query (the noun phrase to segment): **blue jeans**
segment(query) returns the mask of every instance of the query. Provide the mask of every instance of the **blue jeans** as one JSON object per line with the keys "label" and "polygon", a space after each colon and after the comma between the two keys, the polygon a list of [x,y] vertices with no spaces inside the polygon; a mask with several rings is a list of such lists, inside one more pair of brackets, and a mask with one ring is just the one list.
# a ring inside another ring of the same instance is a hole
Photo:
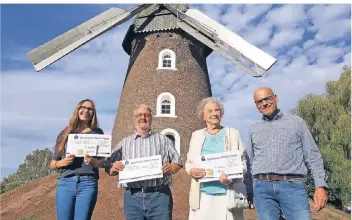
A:
{"label": "blue jeans", "polygon": [[286,219],[287,220],[312,220],[311,216],[308,197],[305,184],[304,179],[292,179],[284,181],[273,181],[261,180],[253,179],[254,204],[259,220],[278,220],[281,212]]}
{"label": "blue jeans", "polygon": [[126,190],[124,193],[124,212],[126,220],[145,220],[143,219],[152,220],[172,220],[173,201],[171,192],[170,187],[166,186],[154,192],[141,192],[143,191],[134,192],[134,190]]}
{"label": "blue jeans", "polygon": [[89,176],[73,176],[69,177],[61,178],[58,180],[56,192],[56,204],[57,220],[87,220],[91,218],[96,203],[98,191],[98,182],[97,178]]}

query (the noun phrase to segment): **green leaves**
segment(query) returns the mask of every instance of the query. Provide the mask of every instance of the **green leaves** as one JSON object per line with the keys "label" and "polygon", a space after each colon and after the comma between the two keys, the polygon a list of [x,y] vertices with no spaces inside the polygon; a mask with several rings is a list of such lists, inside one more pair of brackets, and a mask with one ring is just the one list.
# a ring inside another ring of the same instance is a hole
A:
{"label": "green leaves", "polygon": [[[323,156],[325,169],[328,176],[329,194],[329,203],[341,209],[345,205],[350,203],[351,193],[350,183],[351,179],[351,125],[351,67],[344,67],[343,71],[337,81],[331,81],[326,84],[326,93],[319,95],[308,94],[305,98],[300,100],[296,108],[292,112],[303,118],[306,122]],[[307,182],[309,195],[312,196],[314,192],[314,183],[310,175]]]}
{"label": "green leaves", "polygon": [[13,189],[30,181],[36,179],[52,174],[57,172],[49,169],[49,165],[51,161],[52,155],[51,150],[47,149],[37,150],[33,151],[33,152],[25,157],[24,163],[20,165],[16,173],[12,174],[5,178],[3,180],[0,185],[0,192],[1,194],[8,191]]}

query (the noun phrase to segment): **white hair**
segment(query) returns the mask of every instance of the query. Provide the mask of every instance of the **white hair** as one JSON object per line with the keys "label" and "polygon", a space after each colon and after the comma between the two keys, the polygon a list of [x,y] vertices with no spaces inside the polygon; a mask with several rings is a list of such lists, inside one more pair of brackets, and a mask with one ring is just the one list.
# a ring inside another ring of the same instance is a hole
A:
{"label": "white hair", "polygon": [[204,106],[208,103],[215,103],[220,106],[221,112],[221,118],[224,114],[224,106],[221,101],[214,97],[208,97],[206,98],[205,98],[198,104],[197,109],[197,116],[200,121],[204,122]]}
{"label": "white hair", "polygon": [[144,108],[148,109],[151,115],[152,115],[152,110],[148,105],[144,104],[140,104],[136,106],[134,110],[134,114],[136,114],[136,110],[140,108]]}

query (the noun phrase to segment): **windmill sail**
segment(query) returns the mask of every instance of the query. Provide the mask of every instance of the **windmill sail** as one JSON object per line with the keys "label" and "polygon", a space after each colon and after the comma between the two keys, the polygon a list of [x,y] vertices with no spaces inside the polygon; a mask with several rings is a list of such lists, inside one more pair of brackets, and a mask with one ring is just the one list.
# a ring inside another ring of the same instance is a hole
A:
{"label": "windmill sail", "polygon": [[33,50],[26,54],[32,62],[36,71],[39,71],[63,57],[76,49],[81,46],[102,34],[106,31],[125,22],[138,13],[152,5],[150,4],[142,4],[128,10],[124,10],[117,8],[112,8],[104,12],[89,20],[74,28],[55,38]]}
{"label": "windmill sail", "polygon": [[252,76],[259,77],[265,72],[270,69],[272,65],[276,62],[276,59],[243,39],[243,38],[237,35],[222,25],[195,9],[189,9],[184,13],[170,6],[171,5],[163,5],[176,15],[179,19],[178,26],[186,32],[218,53],[237,65]]}

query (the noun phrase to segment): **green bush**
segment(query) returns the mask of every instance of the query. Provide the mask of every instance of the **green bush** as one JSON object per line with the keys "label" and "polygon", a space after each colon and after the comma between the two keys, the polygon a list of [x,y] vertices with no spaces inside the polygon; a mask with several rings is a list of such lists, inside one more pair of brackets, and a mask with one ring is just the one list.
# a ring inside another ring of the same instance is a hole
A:
{"label": "green bush", "polygon": [[51,150],[47,149],[37,150],[33,151],[31,154],[27,155],[23,163],[19,167],[16,173],[10,175],[2,180],[0,186],[0,192],[1,194],[5,192],[9,191],[17,187],[27,183],[32,180],[36,179],[52,174],[56,173],[56,171],[50,170],[49,167],[51,161],[52,155]]}
{"label": "green bush", "polygon": [[[303,118],[306,122],[321,152],[324,162],[324,166],[328,177],[329,195],[329,203],[334,206],[340,209],[351,202],[351,116],[351,67],[344,67],[340,77],[337,81],[331,81],[326,84],[326,93],[319,95],[308,94],[305,98],[300,100],[296,108],[292,112]],[[309,173],[307,181],[307,187],[309,195],[313,198],[314,190],[314,183],[311,175]]]}

